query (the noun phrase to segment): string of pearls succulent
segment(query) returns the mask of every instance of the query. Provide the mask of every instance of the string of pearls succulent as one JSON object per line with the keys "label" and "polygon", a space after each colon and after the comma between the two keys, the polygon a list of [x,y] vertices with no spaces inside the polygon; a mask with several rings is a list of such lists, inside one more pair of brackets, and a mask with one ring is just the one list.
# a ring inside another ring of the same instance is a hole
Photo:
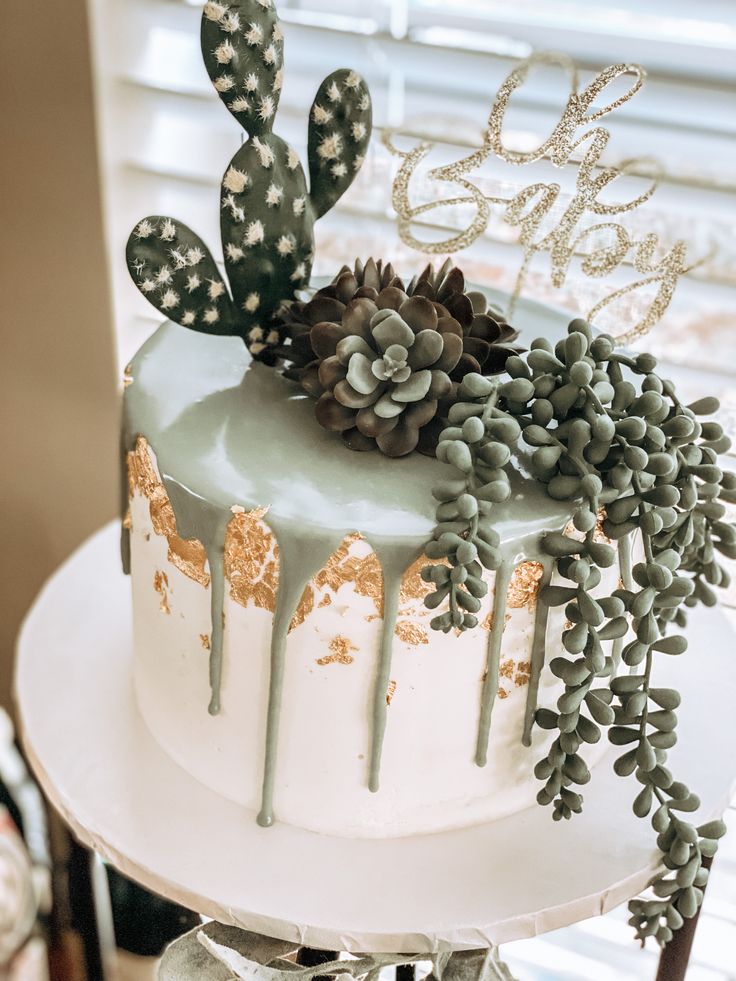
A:
{"label": "string of pearls succulent", "polygon": [[429,609],[435,609],[447,600],[449,609],[431,619],[432,628],[447,633],[453,628],[463,631],[478,626],[477,614],[488,587],[482,576],[482,569],[495,570],[501,565],[500,540],[491,516],[494,504],[508,500],[511,490],[506,469],[521,432],[519,423],[496,406],[503,390],[515,387],[515,381],[499,386],[493,381],[477,373],[470,373],[461,381],[457,401],[451,406],[448,416],[449,426],[441,432],[436,452],[437,458],[453,467],[457,476],[438,484],[432,492],[437,502],[435,539],[427,544],[425,551],[428,558],[441,561],[422,569],[422,578],[436,587],[424,600]]}
{"label": "string of pearls succulent", "polygon": [[[617,351],[608,335],[593,336],[589,324],[576,319],[557,346],[538,338],[525,357],[510,357],[506,368],[513,381],[501,385],[487,401],[492,413],[518,423],[523,440],[532,448],[532,473],[555,499],[576,501],[571,530],[543,535],[542,549],[555,560],[556,573],[567,584],[546,586],[541,599],[550,606],[564,606],[568,624],[562,638],[566,655],[553,659],[549,668],[566,684],[555,711],[539,709],[535,720],[540,727],[558,732],[546,757],[537,764],[534,774],[545,782],[537,801],[552,806],[555,821],[582,811],[584,797],[575,790],[591,779],[580,748],[599,741],[604,727],[612,744],[624,750],[613,765],[618,776],[634,775],[640,786],[632,809],[637,816],[651,819],[667,873],[652,883],[652,897],[630,902],[631,922],[642,942],[650,936],[665,945],[679,926],[698,911],[709,872],[703,861],[713,855],[726,827],[718,820],[695,826],[685,818],[699,807],[699,799],[667,768],[667,753],[676,743],[678,692],[651,685],[656,656],[678,656],[688,648],[684,635],[669,630],[685,626],[687,607],[716,603],[714,588],[729,584],[718,555],[736,559],[736,529],[725,520],[725,503],[736,501],[736,476],[722,471],[716,460],[730,445],[719,423],[699,419],[717,411],[718,401],[709,397],[684,406],[670,381],[656,375],[656,360],[646,353],[634,357]],[[622,582],[609,596],[593,598],[592,592],[601,582],[601,570],[616,562],[616,550],[596,534],[601,510],[605,515],[603,531],[610,541],[638,535],[644,559],[622,571]],[[448,594],[431,569],[425,577],[439,585],[428,601],[436,608]],[[461,456],[449,447],[460,437],[451,428],[441,458],[454,464]],[[466,495],[473,493],[472,471],[466,469]],[[458,545],[447,553],[455,573]],[[457,508],[447,485],[442,500]],[[447,613],[432,621],[446,630]],[[603,641],[615,641],[611,654],[604,654]],[[617,677],[619,656],[629,671]],[[441,534],[432,555],[439,558]],[[624,642],[631,629],[634,639]]]}

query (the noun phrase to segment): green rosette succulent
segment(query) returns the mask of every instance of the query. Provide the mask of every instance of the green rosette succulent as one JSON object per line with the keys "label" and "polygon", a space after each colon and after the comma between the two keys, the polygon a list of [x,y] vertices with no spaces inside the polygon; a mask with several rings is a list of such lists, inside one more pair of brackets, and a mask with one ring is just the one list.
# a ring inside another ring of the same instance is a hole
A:
{"label": "green rosette succulent", "polygon": [[440,401],[451,392],[450,374],[462,354],[462,342],[453,329],[454,320],[440,318],[433,304],[423,297],[407,298],[399,289],[386,289],[379,294],[380,305],[367,297],[351,301],[339,322],[319,322],[310,331],[311,345],[319,360],[302,374],[302,386],[318,399],[315,409],[316,418],[325,429],[342,433],[347,446],[356,450],[378,449],[392,458],[407,455],[418,446],[421,430],[435,419]]}
{"label": "green rosette succulent", "polygon": [[401,290],[407,296],[422,296],[434,304],[440,317],[451,317],[455,323],[455,331],[462,340],[462,355],[451,372],[452,390],[448,405],[455,401],[459,384],[468,373],[497,374],[503,371],[508,358],[523,350],[514,344],[519,332],[507,322],[500,310],[490,305],[482,292],[468,290],[462,271],[448,259],[438,270],[430,264],[407,284],[397,276],[392,264],[370,259],[364,263],[357,259],[353,267],[343,266],[331,283],[319,289],[309,301],[295,300],[282,305],[279,328],[283,334],[283,342],[276,353],[285,363],[283,370],[285,377],[299,380],[302,372],[317,359],[309,341],[310,328],[320,321],[338,319],[347,304],[353,299],[365,297],[376,300],[380,292],[391,287]]}

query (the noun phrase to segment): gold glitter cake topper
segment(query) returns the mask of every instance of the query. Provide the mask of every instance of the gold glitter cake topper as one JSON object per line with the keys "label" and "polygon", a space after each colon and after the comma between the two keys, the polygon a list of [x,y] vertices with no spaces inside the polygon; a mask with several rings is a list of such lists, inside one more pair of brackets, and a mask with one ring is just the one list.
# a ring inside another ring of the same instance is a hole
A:
{"label": "gold glitter cake topper", "polygon": [[[679,239],[667,251],[653,232],[638,239],[612,217],[634,211],[651,198],[657,188],[661,170],[651,158],[630,158],[613,167],[601,164],[601,157],[609,144],[610,132],[597,124],[576,135],[580,127],[592,125],[636,96],[647,76],[642,66],[618,63],[603,70],[580,92],[577,65],[566,54],[538,53],[524,60],[511,72],[496,94],[481,147],[458,161],[430,169],[429,179],[454,185],[461,193],[412,205],[409,188],[421,163],[436,146],[427,140],[407,151],[396,148],[393,139],[399,131],[384,133],[384,144],[402,161],[393,184],[392,203],[397,214],[399,235],[409,247],[431,254],[453,253],[467,248],[486,231],[492,219],[500,216],[505,223],[519,229],[518,242],[524,253],[510,301],[509,316],[523,288],[531,262],[538,253],[549,253],[551,282],[555,288],[563,287],[573,257],[580,257],[582,273],[588,278],[602,278],[619,269],[627,259],[640,278],[605,295],[586,313],[589,321],[621,297],[654,285],[657,291],[641,319],[616,335],[624,343],[647,334],[668,308],[679,278],[694,267],[686,265],[686,243]],[[533,66],[561,67],[568,75],[571,94],[550,136],[533,149],[515,150],[505,146],[502,126],[512,94],[523,86]],[[545,158],[558,168],[574,162],[577,167],[574,193],[559,219],[548,228],[561,194],[560,184],[533,182],[509,197],[485,195],[468,177],[492,156],[519,167]],[[423,241],[415,236],[412,226],[416,219],[440,208],[470,205],[475,211],[466,229],[442,241]],[[604,203],[598,197],[620,177],[646,177],[650,182],[644,192],[627,201]],[[627,91],[600,109],[592,104],[613,82],[627,76],[633,79]],[[605,217],[606,221],[584,225],[585,216]],[[583,146],[582,159],[573,161],[574,152]]]}

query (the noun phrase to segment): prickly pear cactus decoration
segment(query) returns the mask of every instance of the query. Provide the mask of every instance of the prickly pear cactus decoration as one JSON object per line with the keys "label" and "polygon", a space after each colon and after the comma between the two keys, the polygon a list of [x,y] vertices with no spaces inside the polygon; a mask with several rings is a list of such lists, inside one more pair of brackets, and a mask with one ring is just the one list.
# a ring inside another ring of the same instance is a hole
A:
{"label": "prickly pear cactus decoration", "polygon": [[283,36],[273,0],[233,0],[229,3],[207,2],[203,9],[201,36],[204,64],[221,100],[250,136],[227,166],[221,183],[220,220],[226,282],[204,243],[184,224],[163,216],[151,216],[140,221],[129,238],[127,249],[128,268],[137,287],[159,312],[185,326],[205,333],[241,336],[254,356],[271,363],[281,337],[272,317],[279,306],[308,284],[314,252],[314,222],[332,208],[352,183],[363,162],[372,129],[371,99],[365,82],[354,71],[339,69],[321,83],[310,112],[308,143],[309,187],[297,152],[272,131],[283,82]]}

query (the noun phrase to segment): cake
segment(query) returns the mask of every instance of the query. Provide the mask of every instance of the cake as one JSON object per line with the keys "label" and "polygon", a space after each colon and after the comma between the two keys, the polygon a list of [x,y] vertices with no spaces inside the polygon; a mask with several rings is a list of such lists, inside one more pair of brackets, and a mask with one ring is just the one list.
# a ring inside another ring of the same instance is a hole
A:
{"label": "cake", "polygon": [[[124,409],[135,633],[135,687],[142,714],[160,745],[194,777],[271,823],[272,817],[314,830],[345,835],[407,835],[456,827],[497,817],[533,804],[539,787],[533,771],[546,734],[531,726],[538,699],[552,706],[564,687],[548,666],[560,651],[564,615],[538,601],[539,586],[551,576],[550,558],[540,550],[541,532],[564,528],[573,513],[567,502],[553,502],[530,476],[520,453],[511,499],[498,508],[497,526],[507,560],[489,580],[478,629],[458,635],[433,631],[424,599],[431,587],[420,578],[424,549],[435,525],[431,489],[451,467],[417,453],[396,461],[373,453],[351,453],[315,420],[309,398],[267,366],[253,362],[239,339],[216,339],[167,323],[145,344],[130,366]],[[599,588],[615,585],[619,571],[611,569]]]}
{"label": "cake", "polygon": [[308,117],[308,183],[297,152],[272,132],[283,80],[283,37],[272,0],[209,1],[202,11],[202,53],[216,92],[248,136],[224,171],[219,200],[224,263],[180,220],[154,214],[138,222],[127,244],[127,266],[138,289],[166,319],[127,370],[123,431],[123,561],[133,580],[135,692],[141,715],[163,751],[199,782],[267,828],[277,820],[334,837],[408,837],[489,822],[539,802],[559,821],[583,810],[585,786],[610,745],[615,773],[638,781],[633,811],[652,822],[667,873],[653,882],[654,896],[630,904],[637,935],[664,943],[699,906],[723,822],[689,823],[699,799],[666,765],[675,742],[679,693],[656,685],[657,660],[686,651],[686,610],[697,603],[712,605],[729,578],[718,557],[736,558],[736,529],[727,521],[726,504],[736,503],[736,478],[717,463],[729,445],[710,396],[685,405],[650,354],[618,349],[614,338],[578,317],[566,325],[540,305],[520,337],[483,288],[470,288],[452,262],[402,279],[390,263],[370,260],[343,266],[330,281],[313,281],[314,222],[336,204],[361,169],[371,134],[371,99],[365,82],[352,70],[333,71],[320,86]]}

